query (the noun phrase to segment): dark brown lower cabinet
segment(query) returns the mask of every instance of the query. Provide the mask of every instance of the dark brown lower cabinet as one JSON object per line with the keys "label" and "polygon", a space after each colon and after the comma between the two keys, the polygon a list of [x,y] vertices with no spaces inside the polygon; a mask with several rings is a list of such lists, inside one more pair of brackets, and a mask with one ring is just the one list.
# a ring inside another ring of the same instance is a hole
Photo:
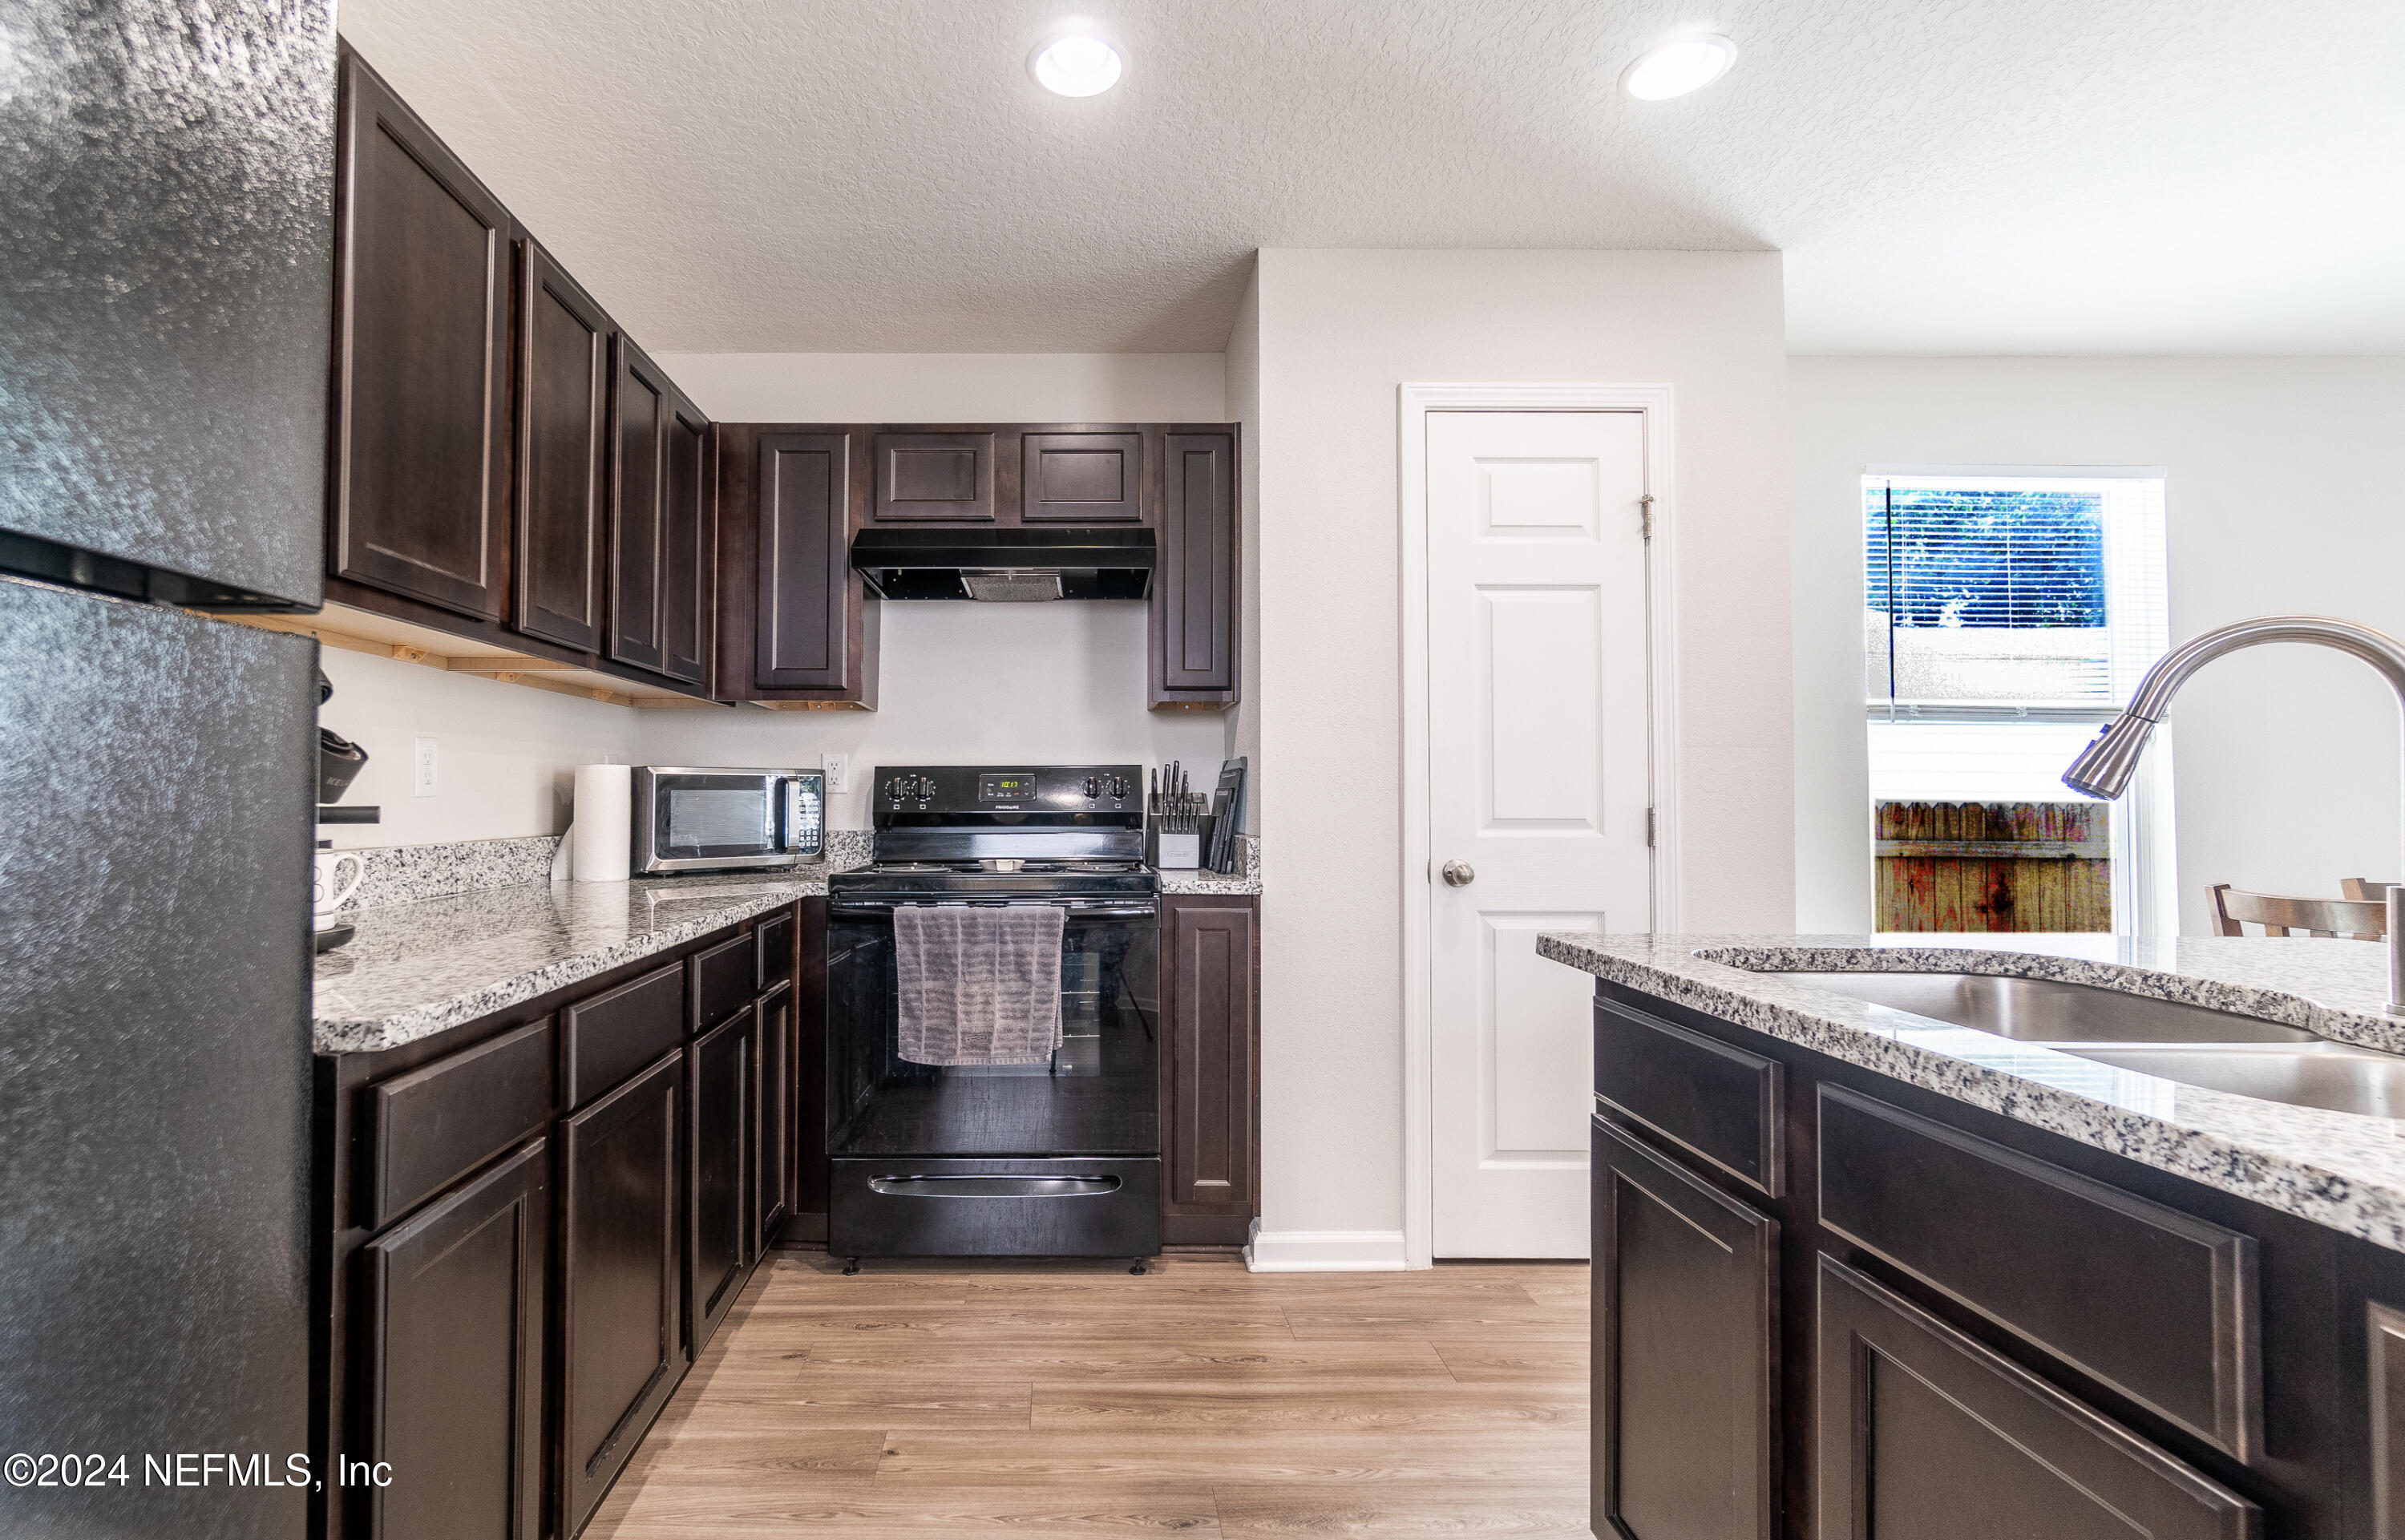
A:
{"label": "dark brown lower cabinet", "polygon": [[1164,1192],[1163,1237],[1170,1244],[1242,1244],[1259,1203],[1257,1024],[1259,899],[1246,896],[1168,897],[1162,903],[1160,981],[1163,1058],[1160,1100]]}
{"label": "dark brown lower cabinet", "polygon": [[690,1282],[687,1303],[689,1341],[696,1355],[705,1347],[733,1304],[759,1247],[753,1199],[758,1152],[759,1016],[756,1005],[748,1006],[694,1041],[687,1050],[691,1138]]}
{"label": "dark brown lower cabinet", "polygon": [[682,1208],[686,1058],[682,1050],[665,1056],[615,1091],[560,1123],[562,1446],[559,1533],[573,1534],[590,1515],[690,1364],[682,1326],[683,1233]]}
{"label": "dark brown lower cabinet", "polygon": [[793,988],[781,985],[759,1004],[759,1153],[754,1205],[757,1217],[755,1232],[761,1245],[767,1245],[793,1208],[796,1046]]}
{"label": "dark brown lower cabinet", "polygon": [[1840,1262],[1820,1258],[1818,1414],[1820,1535],[1874,1540],[2241,1540],[2257,1533],[2260,1515],[2253,1505]]}
{"label": "dark brown lower cabinet", "polygon": [[1592,1234],[1596,1260],[1593,1290],[1591,1521],[1596,1533],[1638,1540],[1770,1540],[1776,1532],[1779,1222],[1644,1148],[1626,1133],[1596,1118],[1593,1124]]}
{"label": "dark brown lower cabinet", "polygon": [[363,1248],[366,1461],[389,1466],[389,1485],[361,1487],[366,1533],[387,1540],[539,1540],[541,1525],[543,1324],[547,1278],[549,1146],[539,1137]]}

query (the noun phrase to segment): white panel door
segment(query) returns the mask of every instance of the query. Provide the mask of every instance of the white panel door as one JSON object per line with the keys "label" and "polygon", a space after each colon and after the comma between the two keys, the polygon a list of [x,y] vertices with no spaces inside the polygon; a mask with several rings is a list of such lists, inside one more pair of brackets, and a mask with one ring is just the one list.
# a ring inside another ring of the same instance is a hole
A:
{"label": "white panel door", "polygon": [[[1648,929],[1652,925],[1643,420],[1639,412],[1439,412],[1427,417],[1430,811],[1433,1252],[1440,1257],[1582,1257],[1588,1254],[1587,1166],[1593,980],[1535,955],[1534,935],[1548,928]],[[1448,862],[1469,869],[1464,886],[1443,881]]]}

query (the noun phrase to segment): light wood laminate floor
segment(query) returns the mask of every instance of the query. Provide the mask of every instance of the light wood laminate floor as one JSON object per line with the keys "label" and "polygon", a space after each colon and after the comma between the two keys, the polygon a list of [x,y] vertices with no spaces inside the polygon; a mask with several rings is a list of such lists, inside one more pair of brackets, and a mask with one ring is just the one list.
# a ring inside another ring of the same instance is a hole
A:
{"label": "light wood laminate floor", "polygon": [[791,1251],[767,1261],[585,1533],[590,1540],[731,1540],[737,1536],[1587,1536],[1587,1269],[1583,1264],[1453,1264],[1412,1273],[1249,1274],[1235,1258],[1168,1257],[1143,1278],[1114,1263],[870,1264],[847,1279],[824,1255]]}

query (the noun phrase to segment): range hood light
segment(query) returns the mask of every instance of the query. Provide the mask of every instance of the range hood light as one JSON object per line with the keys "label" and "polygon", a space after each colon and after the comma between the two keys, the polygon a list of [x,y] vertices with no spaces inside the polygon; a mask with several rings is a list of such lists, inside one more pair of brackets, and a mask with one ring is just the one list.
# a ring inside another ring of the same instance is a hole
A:
{"label": "range hood light", "polygon": [[963,569],[959,575],[971,599],[982,601],[1034,601],[1057,600],[1063,598],[1062,575],[1059,571],[1015,569]]}

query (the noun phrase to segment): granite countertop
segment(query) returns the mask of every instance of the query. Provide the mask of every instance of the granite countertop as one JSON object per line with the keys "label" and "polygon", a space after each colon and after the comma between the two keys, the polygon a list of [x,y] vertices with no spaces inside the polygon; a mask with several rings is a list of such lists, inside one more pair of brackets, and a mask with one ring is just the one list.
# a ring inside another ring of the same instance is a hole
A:
{"label": "granite countertop", "polygon": [[549,883],[486,888],[415,901],[364,906],[345,914],[358,932],[351,940],[316,959],[313,1046],[322,1055],[394,1048],[663,951],[827,889],[824,868],[746,874],[719,874],[617,883]]}
{"label": "granite countertop", "polygon": [[1959,971],[2027,976],[2089,984],[2273,1020],[2357,1045],[2405,1053],[2405,1022],[2386,1015],[2385,950],[2378,943],[2342,940],[2218,938],[2148,940],[2105,936],[2011,936],[1932,945],[1929,937],[1651,936],[1542,933],[1540,954],[1629,987],[2390,1248],[2405,1251],[2405,1121],[2297,1107],[2182,1084],[1773,978],[1751,969]]}
{"label": "granite countertop", "polygon": [[1257,837],[1241,835],[1237,837],[1236,871],[1227,874],[1204,869],[1160,870],[1160,891],[1164,896],[1260,895],[1263,891],[1260,841]]}

